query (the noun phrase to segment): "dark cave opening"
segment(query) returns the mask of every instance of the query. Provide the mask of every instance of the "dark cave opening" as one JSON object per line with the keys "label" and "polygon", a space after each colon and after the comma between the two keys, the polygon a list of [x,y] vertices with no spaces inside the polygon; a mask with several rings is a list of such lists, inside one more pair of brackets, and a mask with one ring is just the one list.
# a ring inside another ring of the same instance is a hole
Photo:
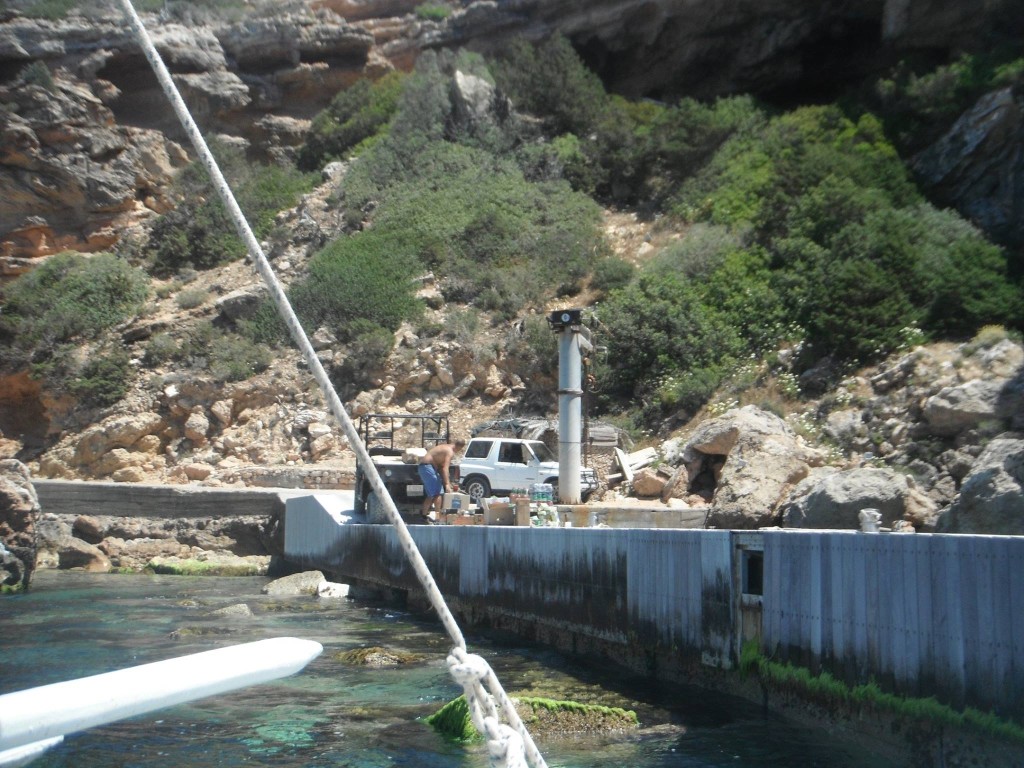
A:
{"label": "dark cave opening", "polygon": [[119,96],[107,104],[119,124],[163,131],[172,135],[178,135],[181,131],[175,115],[162,90],[155,74],[146,59],[140,54],[128,54],[111,58],[102,69],[97,72],[97,77],[112,83],[120,92]]}
{"label": "dark cave opening", "polygon": [[773,83],[754,95],[779,108],[794,108],[802,105],[833,102],[873,78],[877,78],[889,72],[896,62],[892,53],[883,45],[880,19],[867,18],[836,21],[809,38],[790,54],[798,63],[798,75],[787,82]]}
{"label": "dark cave opening", "polygon": [[[744,68],[736,68],[736,44],[675,57],[660,54],[658,63],[641,55],[642,48],[634,46],[625,53],[615,52],[609,42],[596,37],[572,39],[574,48],[586,66],[598,75],[608,90],[626,97],[673,101],[685,96],[702,99],[728,94],[750,94],[771,105],[783,108],[836,101],[866,81],[889,74],[898,57],[883,43],[881,18],[864,16],[856,18],[834,18],[823,22],[790,47],[781,47],[762,61]],[[683,33],[674,28],[675,20],[669,18],[661,21],[660,40],[668,40]]]}
{"label": "dark cave opening", "polygon": [[712,501],[720,479],[722,471],[727,459],[726,455],[706,454],[700,454],[699,463],[696,473],[692,475],[688,491],[702,498],[709,503]]}

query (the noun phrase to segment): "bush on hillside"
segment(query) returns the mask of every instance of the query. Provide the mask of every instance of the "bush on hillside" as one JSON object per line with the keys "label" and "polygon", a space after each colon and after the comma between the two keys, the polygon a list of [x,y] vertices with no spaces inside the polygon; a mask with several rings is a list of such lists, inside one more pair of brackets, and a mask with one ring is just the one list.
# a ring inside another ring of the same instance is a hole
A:
{"label": "bush on hillside", "polygon": [[415,298],[413,278],[420,269],[414,250],[398,238],[392,237],[383,227],[333,241],[310,261],[308,277],[294,284],[289,291],[289,300],[308,335],[321,327],[328,328],[341,342],[348,342],[367,331],[367,324],[394,332],[403,321],[416,318],[422,310],[422,304]]}
{"label": "bush on hillside", "polygon": [[[986,322],[1009,322],[1018,312],[1007,276],[1005,256],[953,213],[938,211],[922,202],[877,120],[866,114],[853,123],[832,107],[803,108],[770,120],[762,129],[740,132],[730,138],[702,171],[682,187],[675,212],[685,218],[730,227],[748,226],[750,240],[767,256],[736,270],[715,276],[725,285],[703,289],[708,300],[721,309],[754,351],[769,348],[778,335],[775,329],[794,323],[806,330],[811,351],[843,360],[869,362],[894,350],[902,343],[902,328],[921,326],[926,332],[967,335]],[[713,272],[704,272],[703,279],[711,281]]]}
{"label": "bush on hillside", "polygon": [[126,349],[114,348],[90,356],[68,383],[68,390],[85,405],[91,407],[108,407],[120,401],[128,391],[133,372],[130,355]]}
{"label": "bush on hillside", "polygon": [[394,333],[369,321],[361,320],[353,323],[349,330],[350,342],[345,345],[338,356],[340,363],[333,366],[330,372],[331,381],[341,397],[346,398],[356,395],[359,391],[373,386],[375,380],[382,375],[395,342]]}
{"label": "bush on hillside", "polygon": [[106,407],[118,401],[126,392],[132,372],[128,353],[120,348],[95,350],[83,359],[78,353],[82,344],[100,338],[104,331],[126,320],[141,309],[149,291],[149,281],[145,274],[118,257],[104,253],[88,257],[68,252],[53,256],[37,268],[6,285],[0,292],[0,358],[8,369],[27,365],[32,375],[52,390],[69,392],[89,407]]}
{"label": "bush on hillside", "polygon": [[882,116],[897,145],[908,155],[923,149],[935,140],[984,93],[998,88],[1015,86],[1024,82],[1024,60],[1020,41],[1012,45],[998,46],[983,54],[963,54],[953,61],[936,67],[930,62],[901,61],[889,76],[878,80],[871,91],[863,99],[867,106]]}
{"label": "bush on hillside", "polygon": [[636,271],[633,265],[616,256],[610,255],[601,259],[594,264],[590,287],[605,295],[618,288],[624,287],[630,282]]}
{"label": "bush on hillside", "polygon": [[541,304],[547,296],[578,286],[588,273],[593,260],[601,256],[600,208],[561,181],[529,182],[513,159],[498,156],[477,143],[468,145],[449,140],[444,127],[452,106],[448,103],[448,77],[442,70],[445,62],[436,57],[422,63],[408,83],[388,136],[359,158],[345,179],[343,191],[345,207],[359,211],[372,210],[373,235],[389,242],[391,250],[416,257],[423,269],[434,270],[447,300],[465,302],[508,318]]}
{"label": "bush on hillside", "polygon": [[333,159],[343,159],[358,147],[364,149],[369,146],[369,140],[379,138],[396,112],[406,75],[397,71],[388,74],[374,82],[364,79],[359,80],[350,87],[336,95],[329,106],[314,118],[305,142],[298,155],[298,166],[305,170],[317,170]]}
{"label": "bush on hillside", "polygon": [[[185,268],[207,269],[245,257],[246,248],[202,164],[195,162],[180,173],[175,183],[175,196],[179,201],[177,207],[158,218],[151,231],[149,245],[152,251],[152,273],[159,276],[173,274]],[[293,168],[276,165],[261,165],[248,161],[239,149],[218,145],[215,150],[222,173],[231,187],[237,203],[257,239],[265,238],[271,232],[277,212],[295,204],[300,195],[312,189],[318,179],[315,174],[303,174]]]}
{"label": "bush on hillside", "polygon": [[595,74],[586,68],[568,40],[561,36],[553,36],[535,46],[524,39],[513,40],[492,60],[492,68],[496,84],[512,101],[517,110],[545,118],[549,135],[573,134],[577,136],[587,136],[601,119],[607,97],[603,84]]}
{"label": "bush on hillside", "polygon": [[[669,407],[694,412],[735,358],[743,352],[743,344],[739,336],[714,309],[703,302],[696,287],[677,273],[642,271],[633,283],[611,295],[601,310],[601,343],[607,346],[607,357],[600,373],[606,397],[640,402],[653,418]],[[680,384],[666,388],[663,382],[674,377]]]}
{"label": "bush on hillside", "polygon": [[95,339],[103,331],[125,320],[140,310],[149,292],[149,281],[145,274],[117,257],[103,252],[89,257],[67,252],[52,257],[35,269],[2,288],[3,311],[0,315],[0,343],[9,349],[3,356],[12,364],[27,359],[44,360],[55,356],[60,344],[71,341]]}

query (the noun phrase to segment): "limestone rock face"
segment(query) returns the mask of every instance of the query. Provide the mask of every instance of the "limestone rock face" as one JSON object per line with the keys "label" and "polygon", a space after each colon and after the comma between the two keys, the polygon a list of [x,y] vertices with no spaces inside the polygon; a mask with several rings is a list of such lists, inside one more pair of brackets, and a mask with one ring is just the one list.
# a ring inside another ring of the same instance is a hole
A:
{"label": "limestone rock face", "polygon": [[1024,176],[1024,158],[1018,150],[1024,141],[1024,101],[1009,88],[984,95],[970,110],[961,116],[945,135],[914,158],[913,168],[930,192],[947,205],[952,206],[999,241],[1014,244],[1024,244],[1024,226],[1020,214],[1020,196],[1021,180]]}
{"label": "limestone rock face", "polygon": [[1005,433],[989,443],[973,464],[970,474],[964,479],[958,499],[939,520],[939,531],[951,533],[990,533],[997,530],[1000,534],[1024,535],[1024,433]]}
{"label": "limestone rock face", "polygon": [[21,80],[0,87],[0,101],[14,108],[0,110],[0,185],[5,191],[0,200],[0,274],[19,274],[37,258],[70,249],[90,253],[108,248],[119,240],[119,229],[134,220],[171,207],[165,197],[173,172],[184,164],[185,155],[181,148],[156,131],[115,125],[114,116],[84,82],[63,75],[49,86]]}
{"label": "limestone rock face", "polygon": [[11,588],[28,589],[35,566],[37,547],[35,525],[40,508],[28,468],[20,462],[12,459],[0,461],[0,585]]}
{"label": "limestone rock face", "polygon": [[684,448],[682,457],[689,475],[689,491],[699,493],[713,487],[712,503],[707,524],[720,528],[756,528],[772,524],[778,509],[794,485],[807,476],[812,466],[822,463],[822,456],[803,442],[781,418],[753,406],[747,406],[726,413],[699,426]]}
{"label": "limestone rock face", "polygon": [[[986,31],[1020,21],[1015,0],[988,0],[982,9],[963,0],[880,0],[852,5],[842,0],[807,4],[782,0],[681,3],[664,0],[475,0],[436,20],[419,18],[414,0],[324,0],[308,8],[255,8],[243,20],[202,19],[181,8],[143,16],[144,23],[201,129],[235,135],[273,158],[296,142],[266,122],[295,121],[297,131],[337,93],[360,78],[413,67],[421,50],[446,48],[496,49],[517,35],[536,40],[563,33],[613,92],[631,96],[714,98],[725,94],[829,87],[880,72],[878,68],[906,50],[964,51]],[[110,219],[132,207],[166,209],[159,167],[180,165],[183,153],[151,129],[183,141],[183,134],[119,12],[96,10],[52,22],[10,15],[0,22],[0,68],[13,72],[33,63],[37,81],[3,89],[0,100],[18,108],[0,115],[4,200],[0,213],[0,241],[7,242],[6,269],[24,270],[22,260],[66,248],[98,251],[116,240],[119,225]],[[1008,90],[985,98],[948,136],[919,160],[922,177],[982,225],[1020,234],[1012,203],[1019,196],[1021,109]],[[26,171],[49,180],[36,189],[27,181]],[[52,89],[38,66],[59,75]]]}

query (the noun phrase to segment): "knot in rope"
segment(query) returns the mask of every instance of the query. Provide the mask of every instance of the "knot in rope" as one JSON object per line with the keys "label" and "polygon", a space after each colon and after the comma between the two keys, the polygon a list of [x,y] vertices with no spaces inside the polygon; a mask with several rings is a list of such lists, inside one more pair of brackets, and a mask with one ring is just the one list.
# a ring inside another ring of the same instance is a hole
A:
{"label": "knot in rope", "polygon": [[483,685],[493,677],[493,672],[485,659],[478,655],[468,653],[464,648],[455,647],[447,658],[449,671],[454,680],[463,687],[471,719],[478,731],[485,737],[491,766],[495,768],[528,768],[525,743],[521,734],[510,726],[500,722],[494,700]]}
{"label": "knot in rope", "polygon": [[483,683],[487,678],[490,668],[486,660],[476,654],[471,654],[460,648],[455,648],[447,658],[447,662],[450,674],[456,682],[465,687],[469,686],[475,683]]}

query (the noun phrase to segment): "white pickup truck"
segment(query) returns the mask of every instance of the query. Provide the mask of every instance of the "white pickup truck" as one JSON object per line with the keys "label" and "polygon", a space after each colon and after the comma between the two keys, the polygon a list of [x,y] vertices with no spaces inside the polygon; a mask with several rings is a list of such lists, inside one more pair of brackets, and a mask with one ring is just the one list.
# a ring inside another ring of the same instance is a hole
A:
{"label": "white pickup truck", "polygon": [[[460,488],[476,502],[493,494],[507,494],[516,489],[529,489],[531,485],[538,483],[550,484],[557,490],[559,475],[558,459],[542,441],[500,437],[475,437],[470,440],[459,463]],[[581,467],[581,498],[585,501],[597,488],[597,477],[593,469]]]}

